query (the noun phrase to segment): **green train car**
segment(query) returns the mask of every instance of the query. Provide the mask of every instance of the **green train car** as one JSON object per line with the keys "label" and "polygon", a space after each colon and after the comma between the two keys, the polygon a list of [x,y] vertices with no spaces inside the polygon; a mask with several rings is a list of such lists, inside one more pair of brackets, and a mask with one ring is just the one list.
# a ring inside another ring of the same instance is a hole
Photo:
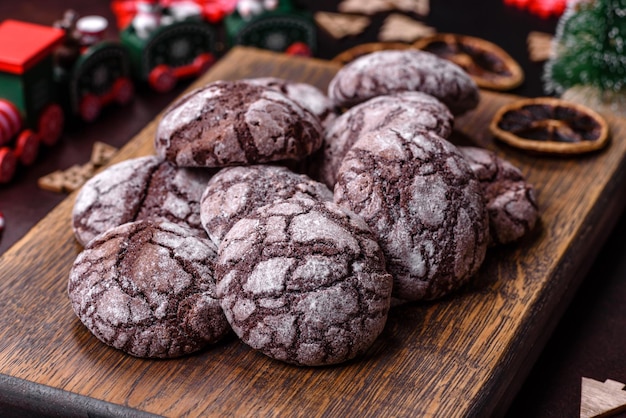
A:
{"label": "green train car", "polygon": [[315,54],[317,45],[317,35],[316,26],[311,13],[296,7],[293,2],[286,0],[277,2],[276,7],[271,10],[266,10],[260,13],[248,16],[243,16],[238,11],[226,16],[224,22],[229,46],[240,45],[251,46],[263,49],[297,55],[311,56]]}
{"label": "green train car", "polygon": [[134,77],[139,80],[146,82],[155,90],[159,92],[166,92],[172,89],[180,78],[195,77],[207,70],[215,62],[217,51],[217,43],[215,31],[209,23],[193,18],[160,26],[145,36],[131,24],[119,34],[121,41],[129,51]]}
{"label": "green train car", "polygon": [[59,29],[12,20],[5,20],[0,25],[0,183],[6,183],[11,180],[19,164],[31,165],[37,157],[40,142],[50,146],[57,141],[63,130],[65,119],[64,111],[59,101],[59,95],[53,77],[53,63],[52,52],[63,40],[64,32]]}

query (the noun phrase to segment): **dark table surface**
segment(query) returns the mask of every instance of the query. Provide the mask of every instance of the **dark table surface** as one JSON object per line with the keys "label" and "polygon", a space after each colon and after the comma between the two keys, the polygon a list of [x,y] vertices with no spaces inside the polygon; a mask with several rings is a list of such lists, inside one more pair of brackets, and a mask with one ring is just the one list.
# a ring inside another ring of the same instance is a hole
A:
{"label": "dark table surface", "polygon": [[[602,381],[609,379],[626,382],[626,260],[626,216],[622,215],[593,265],[511,405],[507,417],[573,417],[579,414],[582,376]],[[57,144],[43,151],[34,165],[20,170],[12,183],[0,186],[0,210],[6,218],[5,232],[0,236],[1,255],[67,195],[42,190],[36,186],[38,178],[53,171],[88,161],[93,141],[102,141],[120,148],[189,85],[182,82],[170,93],[158,94],[144,87],[138,87],[135,100],[128,107],[107,107],[98,120],[90,124],[75,122],[70,124]],[[524,68],[526,79],[522,86],[510,92],[522,96],[538,96],[543,94],[541,80],[542,64],[529,61],[526,45],[527,34],[532,30],[554,33],[557,18],[544,19],[506,5],[500,0],[484,0],[479,3],[460,0],[439,0],[431,2],[429,15],[422,20],[439,31],[459,33],[481,37],[496,43],[509,52]],[[64,10],[72,8],[82,15],[102,15],[109,19],[108,37],[116,37],[115,21],[107,0],[94,0],[87,2],[76,0],[38,0],[34,1],[0,1],[0,17],[18,19],[41,24],[50,24],[61,17]],[[386,13],[374,15],[370,27],[362,34],[337,41],[320,30],[318,57],[328,59],[356,44],[375,40]],[[316,0],[301,0],[302,4],[312,10],[336,11],[338,1]]]}

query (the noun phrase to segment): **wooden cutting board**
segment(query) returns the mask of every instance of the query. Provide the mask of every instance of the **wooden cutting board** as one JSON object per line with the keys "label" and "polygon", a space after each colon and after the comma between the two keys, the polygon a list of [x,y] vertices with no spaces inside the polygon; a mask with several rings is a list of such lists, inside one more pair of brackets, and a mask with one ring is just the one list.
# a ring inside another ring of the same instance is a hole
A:
{"label": "wooden cutting board", "polygon": [[[179,359],[162,361],[137,359],[102,344],[85,329],[72,312],[66,293],[68,271],[81,248],[74,240],[69,221],[75,195],[70,195],[0,259],[0,403],[19,405],[42,412],[63,410],[63,414],[123,415],[149,413],[177,416],[480,416],[503,414],[624,207],[626,129],[624,120],[609,117],[613,140],[607,149],[599,153],[573,158],[531,156],[496,143],[486,129],[495,110],[516,97],[483,92],[480,108],[457,120],[453,141],[492,148],[521,168],[537,189],[542,221],[531,236],[516,244],[490,250],[476,280],[466,289],[442,301],[410,304],[392,309],[386,330],[364,357],[343,365],[319,368],[300,368],[274,361],[252,350],[234,338],[198,354]],[[246,48],[235,48],[193,86],[214,80],[270,75],[308,82],[325,89],[338,67],[325,61],[290,57]],[[123,148],[111,163],[153,152],[152,141],[156,125],[155,120]]]}

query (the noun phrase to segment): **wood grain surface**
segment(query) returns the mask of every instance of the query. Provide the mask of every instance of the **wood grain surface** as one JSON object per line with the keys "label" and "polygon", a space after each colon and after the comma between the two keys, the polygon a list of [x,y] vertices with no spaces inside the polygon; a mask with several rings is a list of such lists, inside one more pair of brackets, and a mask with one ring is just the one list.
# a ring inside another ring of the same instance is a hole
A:
{"label": "wood grain surface", "polygon": [[[487,259],[472,285],[439,302],[407,304],[393,309],[384,332],[363,358],[342,365],[319,368],[302,368],[275,362],[233,338],[198,354],[175,360],[140,360],[103,345],[85,329],[72,312],[66,293],[67,279],[73,260],[81,249],[72,236],[70,217],[74,199],[73,193],[0,258],[0,393],[19,382],[25,396],[13,394],[12,403],[59,406],[51,399],[65,393],[78,411],[97,410],[99,415],[122,415],[131,410],[175,417],[184,416],[485,416],[503,413],[616,220],[624,205],[625,162],[624,120],[608,117],[612,132],[612,143],[599,153],[573,158],[532,156],[493,142],[487,128],[494,111],[516,97],[484,92],[479,109],[457,119],[453,142],[489,147],[519,166],[537,189],[542,221],[531,236],[519,243],[489,250]],[[313,59],[295,58],[247,48],[235,48],[192,87],[208,81],[270,75],[308,82],[325,90],[338,65]],[[119,151],[111,163],[151,153],[156,120]]]}

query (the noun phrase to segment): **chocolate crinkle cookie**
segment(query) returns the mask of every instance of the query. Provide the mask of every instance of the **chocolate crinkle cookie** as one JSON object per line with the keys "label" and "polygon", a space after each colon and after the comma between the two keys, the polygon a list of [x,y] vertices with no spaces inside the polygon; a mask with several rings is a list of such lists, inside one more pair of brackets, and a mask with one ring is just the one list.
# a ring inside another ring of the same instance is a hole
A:
{"label": "chocolate crinkle cookie", "polygon": [[225,168],[216,173],[209,182],[201,198],[201,205],[200,212],[202,224],[210,239],[217,245],[221,244],[222,239],[233,224],[250,213],[256,208],[272,203],[277,200],[295,197],[304,197],[316,200],[333,201],[333,194],[324,184],[314,181],[305,175],[295,173],[284,166],[260,165],[253,166],[242,166]]}
{"label": "chocolate crinkle cookie", "polygon": [[260,78],[246,79],[250,83],[269,87],[279,91],[318,117],[323,127],[327,126],[337,117],[338,113],[333,101],[328,98],[325,93],[318,88],[310,84],[274,77],[258,77]]}
{"label": "chocolate crinkle cookie", "polygon": [[440,136],[446,138],[451,134],[454,122],[453,116],[445,105],[432,96],[419,92],[403,92],[390,95],[378,96],[351,108],[336,119],[329,127],[325,134],[323,146],[314,156],[315,162],[311,164],[312,169],[311,176],[319,179],[332,188],[336,180],[336,173],[345,155],[352,145],[365,133],[381,129],[393,129],[397,127],[413,130],[428,130],[436,133]]}
{"label": "chocolate crinkle cookie", "polygon": [[328,87],[328,96],[339,107],[350,107],[379,95],[386,95],[403,91],[418,91],[432,95],[445,104],[454,115],[459,115],[477,107],[479,100],[479,91],[477,85],[461,67],[449,61],[428,52],[412,49],[403,50],[383,50],[364,55],[347,64],[337,72]]}
{"label": "chocolate crinkle cookie", "polygon": [[243,342],[272,358],[293,364],[311,366],[335,364],[349,360],[366,351],[383,330],[388,314],[392,284],[392,277],[386,272],[382,252],[371,231],[362,219],[330,202],[292,198],[261,207],[236,223],[226,235],[219,249],[216,267],[217,293],[226,316],[233,329]]}
{"label": "chocolate crinkle cookie", "polygon": [[213,172],[205,169],[179,168],[155,156],[147,156],[127,160],[113,165],[100,172],[85,183],[77,195],[72,212],[72,222],[74,234],[78,242],[85,245],[96,236],[113,227],[132,221],[151,218],[162,219],[192,227],[197,235],[205,235],[200,219],[200,198]]}
{"label": "chocolate crinkle cookie", "polygon": [[335,203],[362,216],[376,235],[386,258],[388,270],[394,278],[394,297],[408,301],[435,299],[448,294],[464,285],[478,270],[484,259],[489,237],[487,212],[479,183],[465,159],[454,145],[431,132],[394,129],[374,131],[363,135],[346,155],[340,168],[334,192]]}
{"label": "chocolate crinkle cookie", "polygon": [[521,171],[508,161],[497,156],[495,152],[485,149],[474,147],[459,147],[481,184],[489,215],[491,245],[506,244],[520,239],[528,234],[535,226],[539,216],[536,194],[534,187],[526,181]]}
{"label": "chocolate crinkle cookie", "polygon": [[158,155],[178,166],[197,167],[218,167],[262,163],[283,160],[299,160],[311,154],[321,146],[323,128],[318,117],[275,89],[240,80],[236,81],[216,81],[194,90],[174,102],[165,112],[158,124],[155,140],[155,148]]}
{"label": "chocolate crinkle cookie", "polygon": [[195,352],[217,342],[231,331],[215,293],[214,265],[217,249],[209,240],[194,236],[187,227],[165,221],[143,220],[118,226],[92,240],[76,258],[69,276],[68,292],[72,307],[81,322],[102,342],[137,357],[156,358],[172,358]]}

